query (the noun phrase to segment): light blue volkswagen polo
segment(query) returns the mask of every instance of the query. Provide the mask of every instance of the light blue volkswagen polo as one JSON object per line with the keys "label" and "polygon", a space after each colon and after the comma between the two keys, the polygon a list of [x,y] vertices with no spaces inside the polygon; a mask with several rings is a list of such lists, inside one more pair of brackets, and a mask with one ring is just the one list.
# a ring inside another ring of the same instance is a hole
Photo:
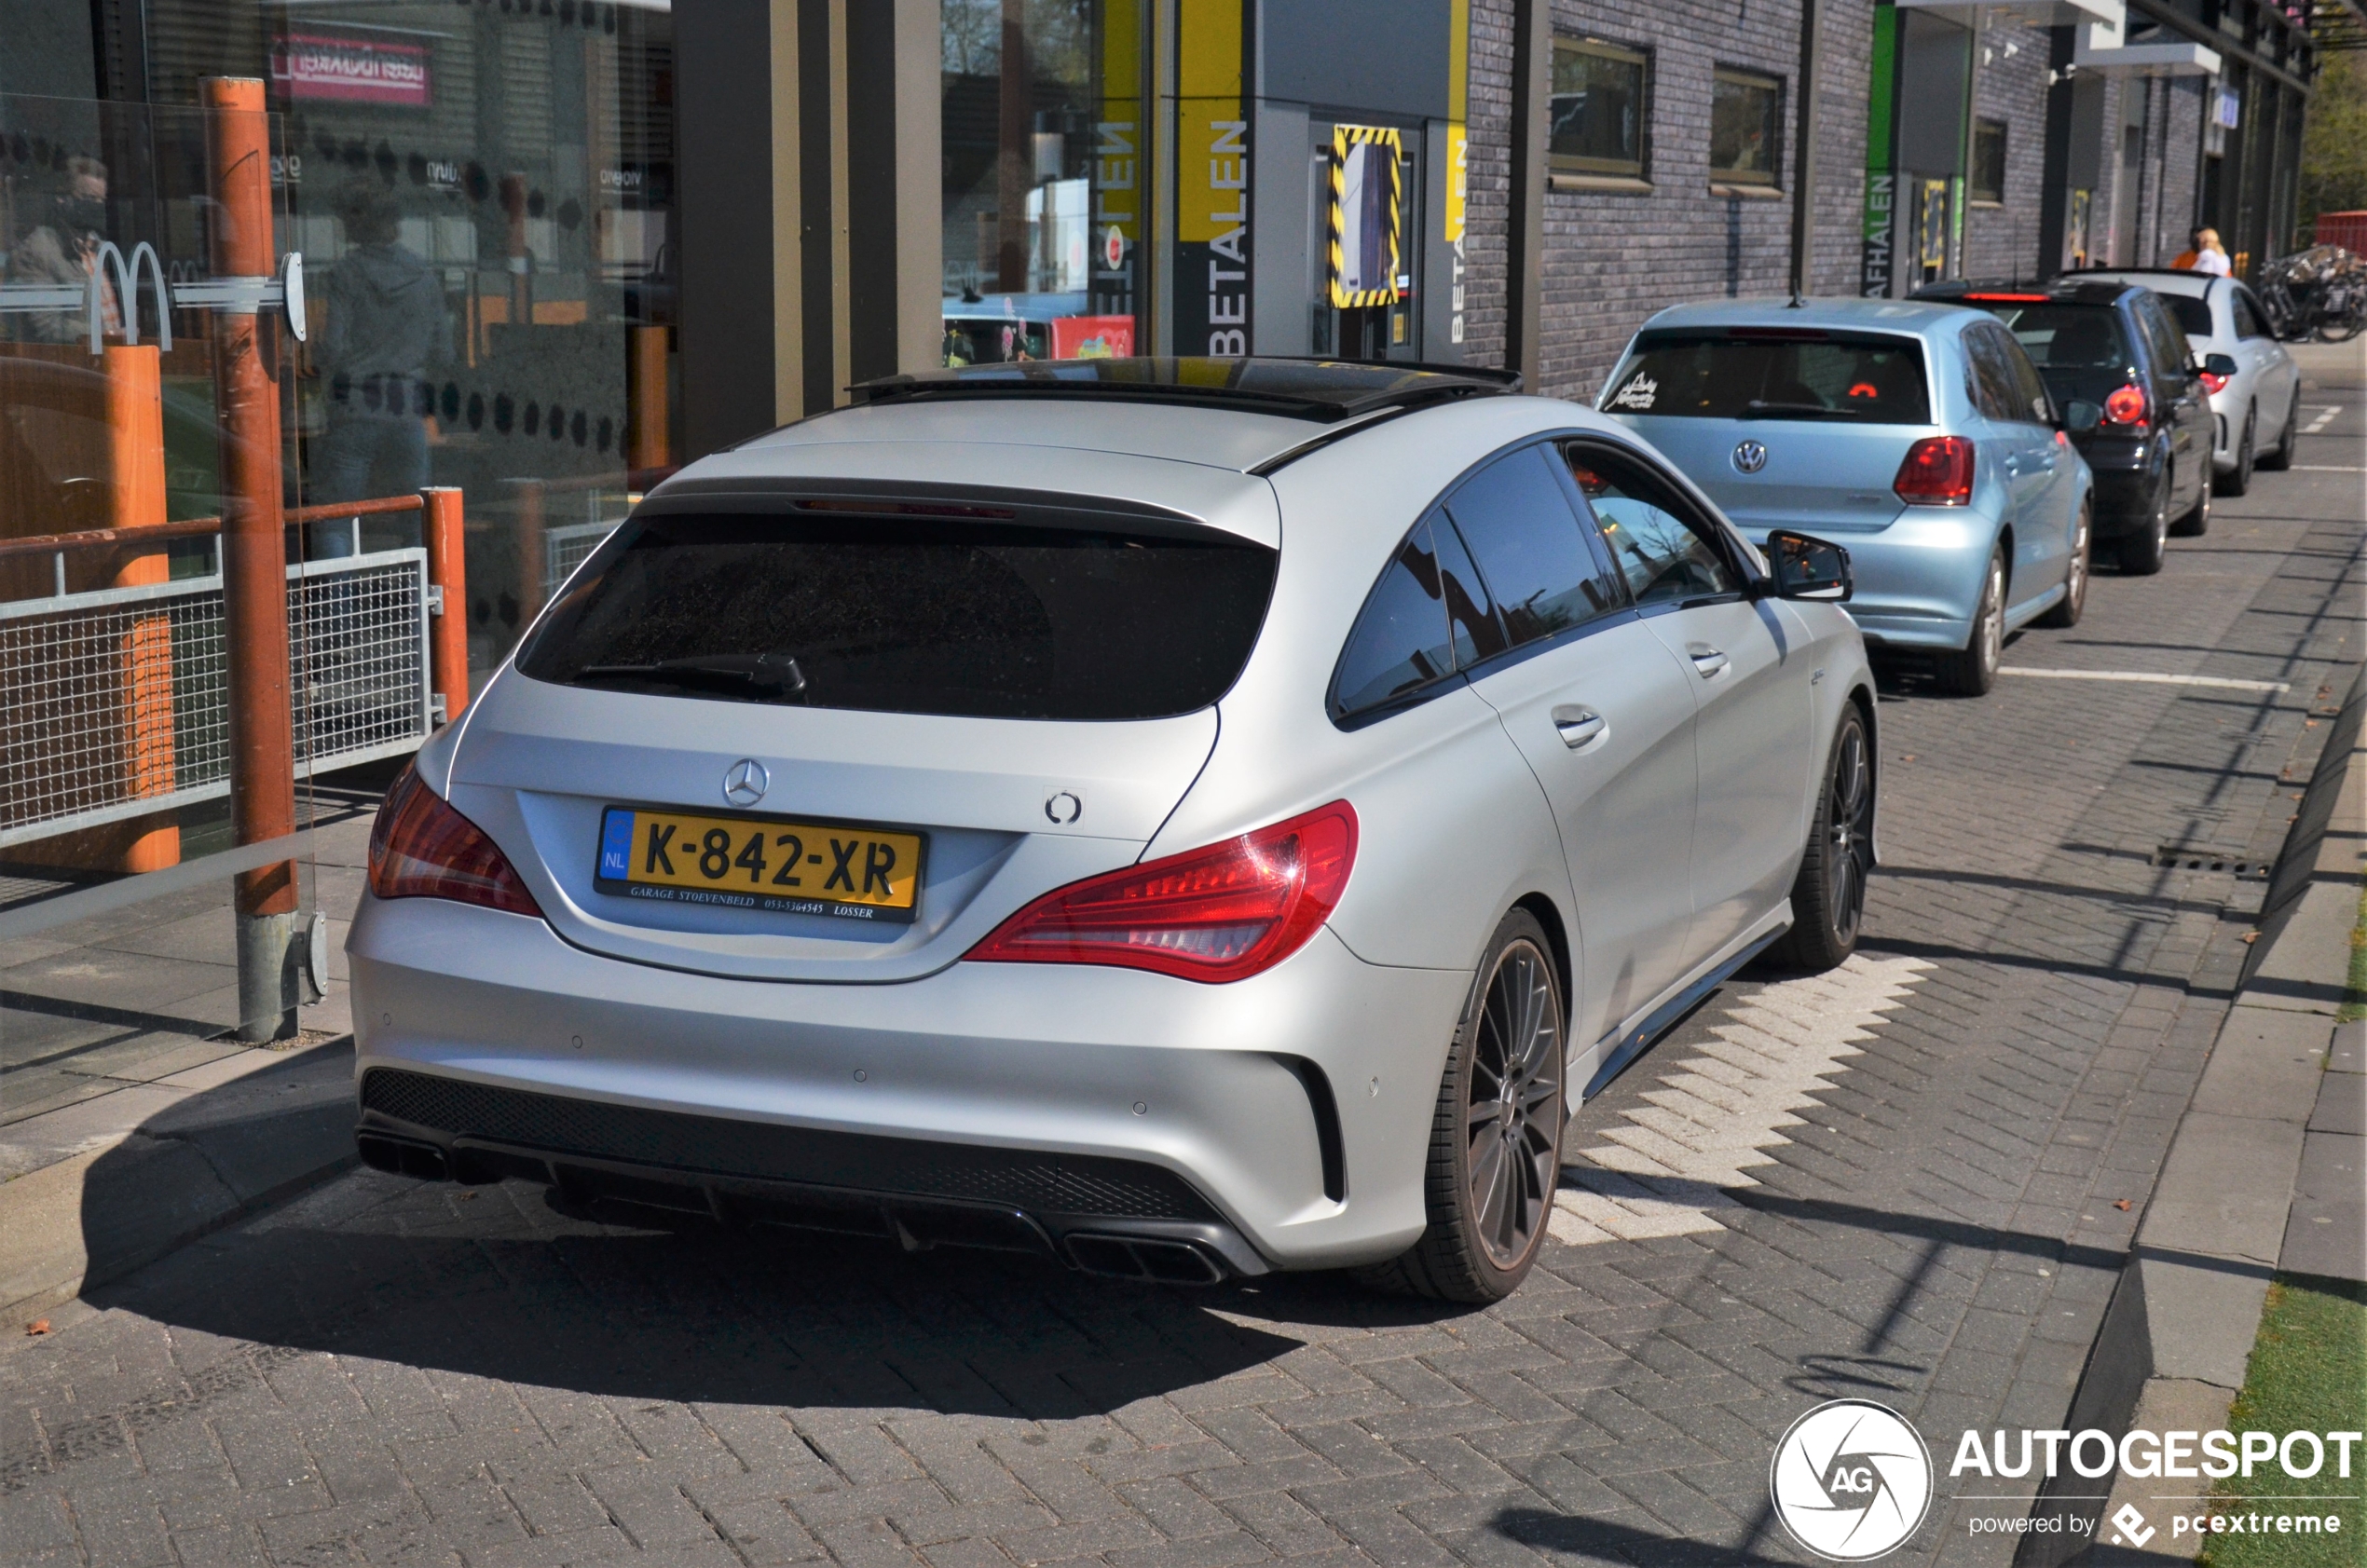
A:
{"label": "light blue volkswagen polo", "polygon": [[1901,300],[1723,301],[1679,306],[1657,314],[1635,334],[1597,405],[1644,436],[1689,475],[1756,541],[1775,527],[1806,531],[1846,546],[1856,576],[1852,612],[1871,648],[1928,651],[1944,689],[1977,696],[1991,687],[2006,634],[2029,622],[2065,627],[2078,620],[2088,586],[2093,478],[2064,432],[2100,414],[2084,402],[2059,413],[2035,368],[2011,334],[1983,312]]}

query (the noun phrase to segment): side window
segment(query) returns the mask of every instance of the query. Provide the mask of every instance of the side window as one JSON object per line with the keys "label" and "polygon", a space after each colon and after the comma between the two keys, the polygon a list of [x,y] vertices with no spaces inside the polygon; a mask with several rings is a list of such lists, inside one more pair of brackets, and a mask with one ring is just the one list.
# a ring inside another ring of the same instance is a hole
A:
{"label": "side window", "polygon": [[2021,422],[2046,425],[2053,424],[2053,406],[2043,379],[2019,342],[2008,332],[2001,330],[1994,334],[1998,352],[2004,357],[2012,375],[2016,389],[2015,405],[2018,412],[2013,416]]}
{"label": "side window", "polygon": [[1964,331],[1963,342],[1972,368],[1977,404],[1983,416],[1991,420],[2011,422],[2022,417],[2016,410],[2019,396],[2013,371],[1989,323],[1977,323]]}
{"label": "side window", "polygon": [[2264,329],[2258,313],[2248,292],[2237,288],[2231,293],[2230,300],[2237,337],[2243,339],[2253,339],[2268,335]]}
{"label": "side window", "polygon": [[1648,607],[1738,593],[1742,584],[1718,544],[1689,522],[1690,511],[1667,483],[1654,475],[1640,459],[1594,446],[1574,445],[1567,449],[1571,474],[1594,514],[1603,536],[1636,605]]}
{"label": "side window", "polygon": [[1451,522],[1434,513],[1431,525],[1457,667],[1466,667],[1507,650],[1510,644],[1485,584]]}
{"label": "side window", "polygon": [[1333,711],[1335,717],[1346,717],[1387,702],[1450,673],[1454,667],[1439,566],[1432,542],[1430,521],[1425,519],[1411,531],[1368,598],[1345,647],[1334,683]]}
{"label": "side window", "polygon": [[1618,586],[1604,579],[1564,488],[1553,473],[1546,448],[1532,446],[1497,460],[1467,482],[1447,501],[1447,511],[1472,555],[1500,616],[1511,647],[1517,647],[1575,627],[1621,606]]}
{"label": "side window", "polygon": [[2173,380],[2183,379],[2191,352],[2183,333],[2157,298],[2148,296],[2143,303],[2142,314],[2155,351],[2155,374]]}

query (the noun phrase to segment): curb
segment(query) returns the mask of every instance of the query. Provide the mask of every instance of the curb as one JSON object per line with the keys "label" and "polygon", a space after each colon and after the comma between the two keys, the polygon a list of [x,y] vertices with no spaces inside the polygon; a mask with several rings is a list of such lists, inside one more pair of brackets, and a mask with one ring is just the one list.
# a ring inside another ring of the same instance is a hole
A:
{"label": "curb", "polygon": [[0,1337],[21,1337],[23,1324],[200,1237],[246,1219],[350,1168],[357,1163],[352,1139],[352,1039],[349,1035],[305,1050],[277,1054],[222,1081],[190,1085],[179,1100],[90,1149],[0,1184]]}
{"label": "curb", "polygon": [[[2069,1430],[2203,1430],[2222,1425],[2243,1384],[2271,1278],[2278,1269],[2303,1167],[2305,1134],[2319,1100],[2344,998],[2367,837],[2367,751],[2360,745],[2367,707],[2367,663],[2354,676],[2278,857],[2253,945],[2233,1002],[2169,1147],[2068,1412]],[[2032,1511],[2059,1495],[2058,1510],[2087,1517],[2087,1531],[2025,1537],[2015,1568],[2054,1568],[2077,1557],[2093,1565],[2191,1562],[2202,1543],[2155,1538],[2143,1552],[2104,1544],[2098,1524],[2125,1503],[2147,1503],[2142,1482],[2121,1477],[2107,1499],[2062,1496],[2084,1483],[2066,1472],[2041,1488]]]}

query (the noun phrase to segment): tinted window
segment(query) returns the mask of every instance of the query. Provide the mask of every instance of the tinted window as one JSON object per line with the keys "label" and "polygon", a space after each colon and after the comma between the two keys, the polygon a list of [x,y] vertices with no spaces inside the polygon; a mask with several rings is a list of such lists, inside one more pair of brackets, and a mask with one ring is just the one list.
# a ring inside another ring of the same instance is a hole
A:
{"label": "tinted window", "polygon": [[1985,418],[2009,422],[2023,416],[2018,413],[2018,391],[2012,369],[1994,333],[1981,325],[1966,329],[1963,340],[1972,378],[1975,402]]}
{"label": "tinted window", "polygon": [[1433,521],[1433,537],[1457,667],[1465,667],[1506,650],[1510,642],[1492,604],[1488,591],[1452,524],[1443,519]]}
{"label": "tinted window", "polygon": [[2214,331],[2210,306],[2206,298],[2182,294],[2166,294],[2160,296],[2180,328],[2188,335],[2207,337],[2213,335]]}
{"label": "tinted window", "polygon": [[1512,647],[1556,634],[1620,606],[1617,586],[1598,576],[1596,562],[1545,448],[1532,447],[1498,460],[1469,481],[1451,498],[1446,508],[1474,557]]}
{"label": "tinted window", "polygon": [[2140,304],[2139,316],[2153,339],[2155,362],[2154,374],[2172,380],[2182,376],[2190,353],[2183,333],[2162,306],[2159,296],[2148,296]]}
{"label": "tinted window", "polygon": [[780,514],[648,516],[630,523],[518,659],[529,677],[584,686],[843,709],[1054,719],[1131,719],[1183,714],[1211,704],[1236,680],[1261,627],[1275,572],[1275,552],[1252,544],[1100,531],[891,515],[846,516],[843,508]]}
{"label": "tinted window", "polygon": [[2269,335],[2263,325],[2258,312],[2247,292],[2237,290],[2230,297],[2236,333],[2239,338],[2250,339]]}
{"label": "tinted window", "polygon": [[1969,301],[2003,320],[2035,364],[2045,368],[2126,370],[2133,365],[2133,356],[2116,311],[2109,306],[2087,306],[2054,303],[1987,303]]}
{"label": "tinted window", "polygon": [[1640,334],[1601,405],[1607,412],[1725,418],[1758,417],[1922,424],[1928,420],[1922,351],[1917,340],[1881,334],[1751,333],[1747,331],[1690,331],[1671,329]]}
{"label": "tinted window", "polygon": [[1717,545],[1689,522],[1690,509],[1638,461],[1592,446],[1573,446],[1567,450],[1571,473],[1594,512],[1603,535],[1635,602],[1642,607],[1739,592],[1740,582]]}
{"label": "tinted window", "polygon": [[1454,667],[1440,574],[1428,519],[1412,530],[1368,598],[1344,649],[1334,682],[1334,714],[1343,717],[1377,706],[1451,672]]}
{"label": "tinted window", "polygon": [[2001,353],[2011,369],[2018,392],[2017,408],[2028,411],[2017,416],[2027,422],[2051,426],[2054,419],[2054,407],[2042,378],[2027,354],[2011,335],[2001,331],[1997,334]]}

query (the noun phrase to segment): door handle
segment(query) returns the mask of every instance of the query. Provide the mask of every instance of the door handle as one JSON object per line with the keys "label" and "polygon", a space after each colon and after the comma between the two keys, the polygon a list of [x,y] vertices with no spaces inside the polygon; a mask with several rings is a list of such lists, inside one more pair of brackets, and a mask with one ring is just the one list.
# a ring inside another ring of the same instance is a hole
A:
{"label": "door handle", "polygon": [[1552,716],[1555,729],[1565,744],[1572,749],[1581,748],[1608,732],[1608,721],[1600,715],[1585,706],[1557,706],[1553,710]]}
{"label": "door handle", "polygon": [[1700,675],[1705,679],[1714,677],[1725,670],[1730,662],[1728,656],[1722,651],[1701,645],[1693,645],[1689,651],[1689,656]]}

